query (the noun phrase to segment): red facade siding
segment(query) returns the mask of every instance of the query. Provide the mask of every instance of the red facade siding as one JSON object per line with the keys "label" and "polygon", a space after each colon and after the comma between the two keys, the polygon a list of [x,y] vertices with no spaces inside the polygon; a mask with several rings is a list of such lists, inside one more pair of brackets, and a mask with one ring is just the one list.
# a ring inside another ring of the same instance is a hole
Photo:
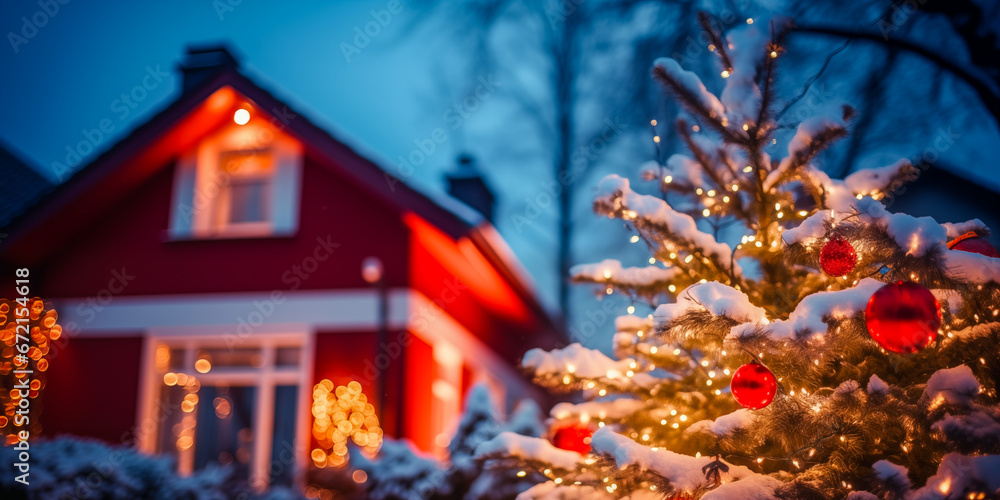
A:
{"label": "red facade siding", "polygon": [[530,315],[511,289],[495,275],[493,269],[484,269],[467,260],[467,256],[458,246],[458,242],[438,231],[418,225],[410,244],[411,287],[419,291],[464,327],[511,362],[515,363],[523,353],[525,345],[537,345],[536,337],[543,329],[534,316]]}
{"label": "red facade siding", "polygon": [[[361,260],[369,256],[379,256],[384,263],[386,280],[392,286],[405,285],[407,273],[407,231],[398,212],[375,202],[355,186],[346,184],[333,172],[307,159],[303,171],[300,223],[297,235],[282,238],[186,241],[165,242],[173,178],[173,167],[165,168],[86,228],[80,228],[75,237],[33,274],[40,276],[33,286],[47,297],[92,296],[107,288],[118,272],[134,276],[119,294],[123,295],[240,292],[259,290],[331,289],[367,287],[360,275]],[[299,266],[319,248],[321,241],[338,245],[331,256],[305,278],[293,274],[293,266]]]}
{"label": "red facade siding", "polygon": [[[407,382],[407,388],[402,388],[401,371],[407,364],[405,351],[407,347],[398,339],[414,338],[405,332],[393,331],[388,334],[388,348],[378,353],[378,333],[371,331],[318,333],[316,339],[315,356],[314,383],[329,378],[335,386],[346,385],[351,381],[357,381],[362,384],[362,388],[370,403],[374,405],[380,420],[380,425],[387,436],[400,437],[398,430],[401,400],[399,396],[403,390],[412,390],[412,385]],[[381,407],[382,399],[378,393],[378,389],[383,381],[385,385],[385,408]]]}
{"label": "red facade siding", "polygon": [[53,358],[47,373],[47,385],[41,393],[43,406],[42,421],[44,435],[70,434],[98,438],[113,444],[129,443],[136,420],[137,400],[143,340],[140,336],[106,338],[75,338],[68,341],[57,357]]}
{"label": "red facade siding", "polygon": [[406,363],[406,388],[403,393],[405,413],[403,417],[403,422],[404,435],[409,439],[419,448],[425,450],[432,450],[434,446],[434,436],[430,435],[432,426],[429,420],[433,413],[432,409],[433,403],[432,385],[436,375],[436,364],[433,357],[433,348],[428,344],[414,335],[410,335],[411,341],[405,357]]}

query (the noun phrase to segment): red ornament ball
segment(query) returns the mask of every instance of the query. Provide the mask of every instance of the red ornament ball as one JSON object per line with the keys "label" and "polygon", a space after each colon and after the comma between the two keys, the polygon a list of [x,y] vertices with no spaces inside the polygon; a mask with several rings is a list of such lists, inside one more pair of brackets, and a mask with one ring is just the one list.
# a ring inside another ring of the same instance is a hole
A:
{"label": "red ornament ball", "polygon": [[851,244],[842,235],[834,235],[823,247],[820,254],[820,264],[823,271],[830,276],[835,277],[842,277],[853,271],[857,262],[857,255],[855,250]]}
{"label": "red ornament ball", "polygon": [[873,294],[867,306],[865,317],[867,329],[874,340],[887,350],[898,353],[915,353],[935,340],[941,321],[940,307],[938,301],[928,289],[916,283],[900,281],[885,285]]}
{"label": "red ornament ball", "polygon": [[770,370],[755,360],[740,367],[733,375],[730,387],[733,395],[739,404],[746,408],[756,410],[768,406],[772,401],[777,391],[777,383],[776,378]]}
{"label": "red ornament ball", "polygon": [[563,425],[556,429],[552,437],[552,444],[558,448],[577,452],[581,454],[588,454],[591,450],[591,440],[594,430],[590,427],[581,423]]}
{"label": "red ornament ball", "polygon": [[1000,252],[985,239],[973,231],[970,231],[948,242],[948,249],[957,250],[979,254],[994,258],[1000,258]]}

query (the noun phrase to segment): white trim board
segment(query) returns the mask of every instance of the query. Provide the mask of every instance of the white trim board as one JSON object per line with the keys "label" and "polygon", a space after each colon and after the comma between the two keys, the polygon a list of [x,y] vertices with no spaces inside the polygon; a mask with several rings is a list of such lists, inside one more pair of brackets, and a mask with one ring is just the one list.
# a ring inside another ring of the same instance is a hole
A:
{"label": "white trim board", "polygon": [[[98,311],[83,298],[68,298],[52,300],[69,337],[110,337],[140,334],[161,337],[196,335],[235,335],[238,339],[244,336],[238,328],[242,321],[255,334],[278,334],[286,332],[323,332],[377,330],[378,292],[371,288],[328,291],[281,291],[280,304],[271,298],[275,292],[247,292],[211,294],[126,296],[114,297]],[[454,346],[479,377],[487,370],[504,385],[521,389],[525,393],[535,393],[516,370],[471,332],[420,292],[405,286],[389,289],[389,330],[408,329],[432,347],[443,340]]]}
{"label": "white trim board", "polygon": [[[378,292],[371,289],[347,289],[335,291],[304,291],[246,292],[211,294],[127,296],[112,297],[106,305],[93,304],[94,299],[75,298],[53,299],[54,307],[58,311],[60,322],[70,335],[84,337],[128,335],[155,330],[158,335],[167,335],[174,329],[177,335],[196,324],[202,332],[204,327],[219,326],[218,333],[235,332],[238,325],[244,322],[255,331],[266,332],[289,331],[288,325],[307,324],[318,330],[376,329],[378,314]],[[389,289],[389,329],[400,329],[406,327],[413,290],[406,288]],[[72,322],[77,328],[68,328]]]}

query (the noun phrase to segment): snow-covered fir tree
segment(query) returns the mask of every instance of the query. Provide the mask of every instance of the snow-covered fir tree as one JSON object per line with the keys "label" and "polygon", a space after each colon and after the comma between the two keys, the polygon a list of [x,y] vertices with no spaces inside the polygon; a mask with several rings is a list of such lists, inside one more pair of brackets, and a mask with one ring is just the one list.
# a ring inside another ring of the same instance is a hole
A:
{"label": "snow-covered fir tree", "polygon": [[503,433],[511,433],[521,436],[539,438],[544,432],[541,411],[533,400],[525,400],[520,402],[505,422],[498,413],[497,405],[492,399],[487,384],[476,384],[467,393],[462,416],[447,448],[448,454],[447,460],[439,461],[416,452],[410,443],[387,439],[376,457],[370,459],[359,453],[351,455],[351,467],[365,472],[366,480],[362,486],[364,498],[376,500],[443,499],[495,500],[510,499],[546,479],[540,472],[530,474],[502,466],[492,467],[475,457],[478,448]]}
{"label": "snow-covered fir tree", "polygon": [[[850,499],[931,499],[1000,498],[1000,354],[1000,258],[983,238],[989,231],[979,220],[947,223],[887,211],[886,202],[921,170],[907,159],[833,180],[818,167],[817,155],[848,132],[853,111],[848,105],[820,110],[799,124],[785,122],[773,87],[783,54],[783,24],[756,19],[723,35],[707,16],[702,19],[725,86],[718,96],[708,90],[699,77],[671,59],[656,60],[652,75],[687,111],[672,131],[653,121],[654,131],[679,135],[689,152],[645,165],[636,174],[651,185],[635,188],[628,178],[612,175],[599,183],[593,206],[598,215],[621,220],[650,251],[649,264],[630,268],[614,260],[574,267],[573,281],[596,284],[602,294],[622,293],[654,313],[637,316],[633,307],[615,321],[614,357],[575,344],[554,351],[529,350],[521,362],[539,384],[556,391],[582,394],[583,402],[555,406],[551,415],[562,425],[577,426],[579,443],[568,447],[552,434],[546,439],[506,432],[478,446],[477,458],[489,465],[547,477],[518,498]],[[781,129],[795,129],[787,140]]]}

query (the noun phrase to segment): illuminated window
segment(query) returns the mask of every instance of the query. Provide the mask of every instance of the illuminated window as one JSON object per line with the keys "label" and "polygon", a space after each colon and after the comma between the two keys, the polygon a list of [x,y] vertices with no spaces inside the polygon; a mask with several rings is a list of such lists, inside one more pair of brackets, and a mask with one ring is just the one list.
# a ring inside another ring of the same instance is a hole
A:
{"label": "illuminated window", "polygon": [[219,229],[246,224],[268,224],[270,220],[270,209],[274,171],[273,159],[269,150],[261,151],[239,151],[223,153],[220,158],[221,169],[227,180],[223,184],[214,207],[214,225]]}
{"label": "illuminated window", "polygon": [[295,234],[298,225],[303,146],[280,126],[282,122],[269,120],[265,113],[251,113],[245,124],[230,120],[205,137],[178,158],[174,172],[174,186],[168,233],[174,240],[220,238],[260,238]]}
{"label": "illuminated window", "polygon": [[293,337],[257,334],[238,346],[227,346],[222,338],[154,338],[155,414],[159,423],[153,451],[175,456],[179,473],[185,474],[214,465],[228,465],[235,469],[236,477],[259,487],[274,485],[292,486],[302,465],[298,462],[303,443],[297,443],[299,424],[305,416],[302,385],[309,378],[305,375],[302,343]]}

